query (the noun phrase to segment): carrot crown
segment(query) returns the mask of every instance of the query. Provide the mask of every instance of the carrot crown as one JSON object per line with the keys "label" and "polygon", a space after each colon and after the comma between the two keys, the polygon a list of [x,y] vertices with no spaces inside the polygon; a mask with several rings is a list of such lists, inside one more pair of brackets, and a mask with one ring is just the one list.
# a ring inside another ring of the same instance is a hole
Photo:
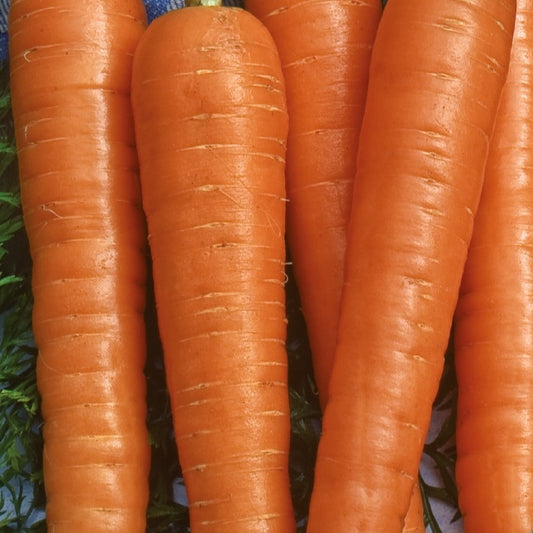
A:
{"label": "carrot crown", "polygon": [[186,0],[185,2],[185,6],[187,7],[200,6],[222,6],[222,0]]}

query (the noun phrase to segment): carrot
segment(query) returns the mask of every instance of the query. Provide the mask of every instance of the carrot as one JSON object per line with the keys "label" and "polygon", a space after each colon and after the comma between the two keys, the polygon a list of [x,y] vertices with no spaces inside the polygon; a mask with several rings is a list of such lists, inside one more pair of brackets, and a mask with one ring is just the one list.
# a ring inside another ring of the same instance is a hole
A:
{"label": "carrot", "polygon": [[420,487],[416,479],[415,482],[408,509],[406,513],[402,533],[425,533],[426,530],[424,520],[424,509]]}
{"label": "carrot", "polygon": [[327,404],[328,388],[335,349],[346,242],[346,234],[360,125],[363,113],[371,49],[381,12],[381,0],[366,0],[360,3],[349,0],[246,0],[245,7],[267,25],[277,45],[286,82],[287,100],[290,123],[287,147],[286,183],[289,202],[287,207],[289,248],[308,332],[315,378],[322,407]]}
{"label": "carrot", "polygon": [[253,16],[240,8],[197,6],[171,11],[152,22],[142,39],[134,57],[132,96],[144,207],[148,223],[156,305],[177,446],[189,503],[191,531],[242,532],[290,532],[296,530],[287,470],[290,439],[284,277],[285,192],[284,179],[286,141],[288,125],[283,78],[277,51],[268,30]]}
{"label": "carrot", "polygon": [[346,256],[345,276],[334,365],[317,458],[308,532],[341,531],[401,531],[413,489],[441,372],[475,213],[479,199],[490,136],[507,69],[515,14],[515,1],[457,0],[389,0],[379,25],[371,58],[366,106],[361,129]]}
{"label": "carrot", "polygon": [[47,500],[46,513],[49,532],[144,532],[148,497],[149,446],[146,426],[145,383],[143,375],[145,348],[143,312],[145,295],[145,232],[141,206],[129,89],[133,51],[145,27],[144,7],[140,1],[111,0],[12,0],[9,20],[11,91],[19,169],[22,210],[32,258],[33,330],[38,351],[37,384],[42,400],[44,446],[43,465]]}
{"label": "carrot", "polygon": [[[358,2],[347,0],[246,0],[245,7],[262,21],[270,31],[278,48],[285,80],[290,124],[287,146],[286,183],[289,202],[287,206],[289,247],[311,349],[313,368],[321,405],[324,410],[328,396],[328,388],[334,356],[343,279],[347,229],[360,127],[364,109],[371,51],[382,9],[381,0]],[[415,493],[408,526],[424,529],[420,494]]]}
{"label": "carrot", "polygon": [[531,56],[533,37],[533,1],[518,0],[516,23],[509,70],[490,147],[482,194],[466,265],[456,314],[455,339],[455,361],[458,385],[457,425],[456,429],[457,457],[456,470],[459,504],[463,514],[465,532],[532,532],[533,526],[533,334],[531,326],[531,303],[533,296],[533,239],[533,121],[531,114],[533,95],[530,80],[533,75]]}

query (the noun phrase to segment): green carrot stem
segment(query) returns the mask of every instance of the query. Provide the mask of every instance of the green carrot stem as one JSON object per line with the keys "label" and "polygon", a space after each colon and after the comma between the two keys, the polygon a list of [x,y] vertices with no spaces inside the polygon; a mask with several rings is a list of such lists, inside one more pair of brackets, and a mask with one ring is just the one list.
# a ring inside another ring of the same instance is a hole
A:
{"label": "green carrot stem", "polygon": [[185,2],[185,6],[187,7],[200,6],[222,6],[222,0],[186,0]]}

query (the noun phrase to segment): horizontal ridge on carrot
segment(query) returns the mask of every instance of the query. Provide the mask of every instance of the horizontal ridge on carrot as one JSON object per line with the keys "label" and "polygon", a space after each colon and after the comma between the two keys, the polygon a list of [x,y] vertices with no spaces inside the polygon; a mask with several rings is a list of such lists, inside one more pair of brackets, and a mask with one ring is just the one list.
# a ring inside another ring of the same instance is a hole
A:
{"label": "horizontal ridge on carrot", "polygon": [[132,82],[132,96],[144,207],[148,223],[157,313],[179,458],[189,502],[191,532],[294,532],[296,528],[289,484],[288,458],[290,438],[285,303],[285,195],[284,172],[288,122],[283,79],[278,54],[269,32],[255,17],[241,9],[216,6],[195,6],[168,12],[151,23],[136,51]]}
{"label": "horizontal ridge on carrot", "polygon": [[48,531],[59,532],[145,532],[150,453],[146,423],[145,383],[143,371],[146,351],[144,317],[146,273],[146,236],[140,194],[131,105],[129,95],[133,52],[147,24],[142,1],[12,0],[9,19],[11,93],[19,168],[22,209],[32,257],[33,329],[38,350],[37,383],[42,401],[44,446],[43,463]]}
{"label": "horizontal ridge on carrot", "polygon": [[517,0],[517,13],[509,72],[503,91],[494,133],[490,147],[481,200],[474,224],[474,232],[465,268],[455,319],[454,338],[458,393],[456,437],[457,453],[456,472],[459,506],[462,513],[465,532],[501,533],[533,531],[533,332],[532,327],[533,271],[533,119],[531,115],[533,92],[530,81],[533,76],[533,63],[531,56],[533,41],[533,1]]}
{"label": "horizontal ridge on carrot", "polygon": [[516,6],[514,1],[470,0],[388,0],[379,25],[371,58],[366,105],[361,130],[348,239],[343,293],[335,359],[318,452],[307,533],[330,531],[368,532],[372,531],[401,532],[416,478],[440,376],[482,183],[488,148],[502,87],[507,73]]}

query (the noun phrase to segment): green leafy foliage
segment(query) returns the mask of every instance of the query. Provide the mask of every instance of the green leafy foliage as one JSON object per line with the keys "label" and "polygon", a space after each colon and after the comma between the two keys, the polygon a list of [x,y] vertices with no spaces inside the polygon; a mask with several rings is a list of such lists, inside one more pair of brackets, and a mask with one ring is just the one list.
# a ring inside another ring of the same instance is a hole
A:
{"label": "green leafy foliage", "polygon": [[436,470],[440,481],[438,486],[432,485],[426,481],[421,474],[419,480],[424,508],[424,518],[432,533],[442,533],[441,526],[437,521],[432,508],[432,502],[437,501],[443,502],[451,508],[456,510],[453,521],[459,519],[457,488],[455,480],[455,470],[456,452],[454,439],[455,435],[457,394],[457,384],[453,356],[453,332],[451,333],[448,349],[445,355],[445,361],[439,389],[434,405],[434,410],[444,412],[444,416],[437,435],[431,441],[425,442],[424,453]]}
{"label": "green leafy foliage", "polygon": [[7,65],[0,65],[0,414],[0,523],[0,531],[39,531],[39,513],[44,501],[40,452],[42,445],[40,426],[39,400],[35,379],[35,352],[31,329],[30,261],[20,208],[15,150],[11,115]]}

